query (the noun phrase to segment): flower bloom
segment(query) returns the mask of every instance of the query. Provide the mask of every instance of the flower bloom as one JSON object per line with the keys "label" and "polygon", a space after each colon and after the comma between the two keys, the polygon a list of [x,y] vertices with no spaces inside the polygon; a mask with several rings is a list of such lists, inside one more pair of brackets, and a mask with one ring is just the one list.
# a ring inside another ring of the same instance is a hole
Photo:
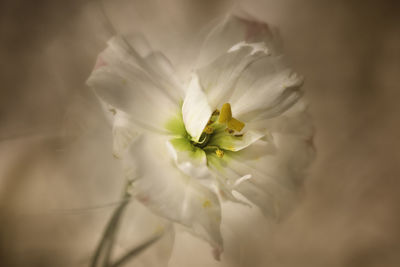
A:
{"label": "flower bloom", "polygon": [[187,227],[192,233],[209,242],[217,252],[223,251],[223,240],[220,232],[221,216],[221,201],[230,201],[258,206],[265,215],[272,218],[280,218],[290,205],[294,197],[293,190],[302,181],[307,166],[314,152],[311,145],[312,129],[306,113],[301,90],[302,78],[286,66],[278,45],[267,25],[233,16],[229,16],[210,33],[205,42],[197,64],[187,77],[178,77],[171,63],[161,52],[152,50],[141,37],[135,36],[129,39],[115,37],[110,40],[106,49],[99,55],[98,62],[88,81],[88,85],[93,88],[111,115],[113,124],[113,143],[114,155],[123,160],[126,177],[132,181],[134,196],[156,214]]}

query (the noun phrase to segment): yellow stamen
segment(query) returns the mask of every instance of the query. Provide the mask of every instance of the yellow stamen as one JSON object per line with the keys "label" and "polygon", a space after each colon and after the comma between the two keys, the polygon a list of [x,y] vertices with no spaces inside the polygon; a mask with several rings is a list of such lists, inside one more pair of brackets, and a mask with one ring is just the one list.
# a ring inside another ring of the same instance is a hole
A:
{"label": "yellow stamen", "polygon": [[234,118],[232,118],[232,119],[228,121],[228,128],[233,129],[239,132],[244,128],[245,124],[242,122]]}
{"label": "yellow stamen", "polygon": [[232,117],[232,113],[230,104],[229,103],[225,103],[222,107],[219,118],[219,123],[227,123],[228,128],[239,132],[244,128],[245,124],[242,122]]}
{"label": "yellow stamen", "polygon": [[224,151],[220,149],[217,149],[215,152],[218,157],[221,158],[224,156]]}
{"label": "yellow stamen", "polygon": [[232,116],[231,107],[229,103],[226,103],[222,106],[219,118],[219,122],[222,123],[228,122],[228,121],[232,119]]}
{"label": "yellow stamen", "polygon": [[212,134],[214,132],[214,128],[210,126],[206,126],[204,130],[204,133],[208,134]]}

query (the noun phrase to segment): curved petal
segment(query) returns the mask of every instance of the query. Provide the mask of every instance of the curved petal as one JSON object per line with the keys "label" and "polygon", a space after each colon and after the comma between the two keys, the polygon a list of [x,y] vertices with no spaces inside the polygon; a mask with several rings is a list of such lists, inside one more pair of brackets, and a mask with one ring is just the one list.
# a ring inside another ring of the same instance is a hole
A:
{"label": "curved petal", "polygon": [[[141,34],[133,34],[126,37],[122,36],[118,36],[111,39],[108,43],[110,49],[104,51],[100,57],[101,58],[107,58],[111,61],[115,56],[120,60],[128,61],[132,64],[140,68],[152,78],[153,82],[155,82],[164,89],[166,94],[177,102],[181,101],[184,95],[184,91],[181,83],[176,75],[176,72],[171,63],[168,59],[162,52],[153,50],[145,37]],[[107,62],[103,62],[103,66],[107,66]]]}
{"label": "curved petal", "polygon": [[261,120],[255,120],[248,123],[245,125],[250,129],[270,134],[277,133],[283,133],[287,134],[296,135],[300,138],[304,140],[309,140],[311,142],[314,131],[311,118],[310,117],[306,110],[307,106],[301,98],[296,104],[291,107],[285,112],[279,116],[273,118]]}
{"label": "curved petal", "polygon": [[167,141],[167,146],[168,150],[176,165],[185,175],[198,179],[206,179],[210,178],[211,174],[209,172],[207,165],[207,160],[205,152],[201,149],[195,147],[191,145],[189,140],[185,138],[175,138]]}
{"label": "curved petal", "polygon": [[234,181],[248,174],[252,177],[240,183],[236,183],[235,189],[255,204],[260,207],[264,214],[268,215],[274,218],[281,218],[291,207],[292,203],[296,197],[294,190],[303,180],[306,175],[306,170],[314,156],[314,150],[312,144],[312,140],[313,130],[308,118],[304,111],[304,105],[299,102],[282,116],[275,118],[265,125],[273,139],[273,143],[268,143],[260,140],[243,150],[239,152],[231,154],[226,167],[225,175]]}
{"label": "curved petal", "polygon": [[198,141],[204,129],[212,114],[212,110],[208,102],[207,98],[200,85],[198,76],[195,74],[193,74],[186,93],[182,108],[182,114],[184,123],[187,131],[191,136],[194,141]]}
{"label": "curved petal", "polygon": [[171,63],[168,59],[163,53],[159,51],[155,51],[146,56],[145,61],[150,74],[155,77],[161,82],[163,87],[165,87],[168,92],[170,97],[177,103],[183,100],[184,92],[181,82],[176,75],[176,72]]}
{"label": "curved petal", "polygon": [[271,57],[265,57],[251,64],[242,74],[237,83],[231,99],[232,108],[238,119],[248,122],[255,120],[265,119],[280,115],[296,103],[302,95],[300,88],[304,79],[295,73],[287,67],[282,57],[269,56]]}
{"label": "curved petal", "polygon": [[[177,111],[180,106],[174,91],[161,84],[157,75],[150,76],[139,64],[136,56],[126,46],[122,40],[115,38],[109,42],[109,47],[100,56],[101,62],[101,66],[94,70],[87,82],[95,91],[98,96],[105,102],[121,110],[130,115],[137,124],[158,131],[166,131],[163,128],[165,121]],[[159,58],[161,57],[151,53],[149,56]]]}
{"label": "curved petal", "polygon": [[271,53],[276,54],[280,45],[275,33],[275,30],[264,23],[253,18],[252,18],[230,14],[223,19],[210,33],[207,37],[202,47],[198,62],[198,68],[209,64],[216,58],[227,52],[231,47],[243,41],[247,43],[264,43],[268,48]]}
{"label": "curved petal", "polygon": [[241,120],[246,122],[274,117],[284,112],[294,104],[302,94],[300,90],[303,79],[287,67],[277,48],[279,42],[275,40],[269,28],[265,24],[236,17],[230,15],[224,22],[214,30],[206,44],[205,50],[218,50],[218,53],[212,53],[217,59],[209,60],[207,64],[202,64],[198,71],[200,82],[207,95],[210,106],[214,109],[227,102],[231,103],[233,113]]}
{"label": "curved petal", "polygon": [[239,135],[232,135],[228,133],[224,130],[217,130],[208,144],[210,146],[217,146],[222,149],[232,151],[239,151],[249,146],[253,143],[265,136],[265,134],[261,132],[252,130],[247,131],[243,134]]}
{"label": "curved petal", "polygon": [[140,201],[154,212],[168,219],[176,222],[190,228],[193,232],[209,242],[215,248],[222,249],[222,240],[220,229],[221,214],[219,201],[216,195],[211,191],[193,179],[185,175],[175,167],[173,160],[165,160],[170,158],[166,143],[167,139],[162,138],[158,135],[145,134],[139,137],[131,147],[130,156],[125,162],[125,172],[128,178],[133,180],[133,193],[139,201]]}
{"label": "curved petal", "polygon": [[197,70],[202,88],[203,88],[207,95],[211,108],[215,109],[219,107],[223,104],[229,102],[236,88],[237,88],[236,83],[244,71],[254,62],[269,55],[265,53],[267,50],[266,46],[261,46],[265,49],[256,48],[251,44],[241,44],[231,48],[231,50],[219,57],[210,64]]}
{"label": "curved petal", "polygon": [[112,131],[113,135],[113,155],[117,158],[122,158],[125,153],[135,138],[138,134],[137,129],[132,122],[127,114],[122,111],[117,109],[111,108],[113,114],[113,127]]}

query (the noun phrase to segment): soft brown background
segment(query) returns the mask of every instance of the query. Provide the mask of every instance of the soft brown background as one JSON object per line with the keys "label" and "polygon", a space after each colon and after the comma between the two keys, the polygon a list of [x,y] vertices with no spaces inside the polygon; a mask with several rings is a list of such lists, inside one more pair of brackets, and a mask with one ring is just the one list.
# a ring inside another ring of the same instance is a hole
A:
{"label": "soft brown background", "polygon": [[[365,267],[400,267],[400,129],[399,125],[400,73],[400,9],[398,1],[245,0],[242,4],[248,12],[279,27],[285,44],[285,50],[292,67],[306,77],[305,88],[316,130],[315,143],[318,155],[305,186],[307,194],[290,218],[267,234],[259,233],[257,242],[247,242],[246,257],[241,261],[221,263],[230,266],[318,267],[322,266]],[[111,35],[109,27],[95,1],[55,1],[1,0],[0,8],[0,266],[83,266],[88,260],[111,208],[82,210],[81,208],[106,204],[118,199],[122,182],[112,176],[118,173],[117,163],[105,152],[111,146],[108,132],[97,132],[105,123],[93,97],[84,85],[97,55],[105,47],[104,43]],[[195,40],[188,37],[224,10],[225,2],[185,0],[141,0],[127,5],[137,13],[130,18],[132,27],[163,39],[171,54],[179,50],[173,45]],[[170,266],[219,266],[202,254],[177,246]],[[127,30],[119,23],[118,8],[110,6],[106,9],[121,31]],[[84,137],[72,138],[75,132]]]}

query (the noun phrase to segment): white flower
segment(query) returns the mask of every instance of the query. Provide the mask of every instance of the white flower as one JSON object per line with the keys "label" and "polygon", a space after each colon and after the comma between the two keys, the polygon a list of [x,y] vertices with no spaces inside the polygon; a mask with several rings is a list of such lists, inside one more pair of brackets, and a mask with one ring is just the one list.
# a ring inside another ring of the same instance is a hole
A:
{"label": "white flower", "polygon": [[185,77],[177,77],[172,65],[161,52],[152,50],[145,40],[137,36],[127,40],[117,36],[111,39],[106,50],[100,54],[96,67],[89,79],[89,84],[112,114],[115,156],[123,159],[127,178],[133,180],[133,195],[155,213],[190,229],[193,233],[206,240],[220,253],[224,247],[220,231],[221,217],[220,200],[256,204],[267,217],[278,218],[287,210],[294,195],[293,190],[301,181],[313,152],[311,145],[312,131],[301,96],[302,78],[287,67],[270,30],[265,24],[250,21],[233,16],[229,16],[211,32],[205,42],[196,67],[191,73],[187,83],[181,82]]}

